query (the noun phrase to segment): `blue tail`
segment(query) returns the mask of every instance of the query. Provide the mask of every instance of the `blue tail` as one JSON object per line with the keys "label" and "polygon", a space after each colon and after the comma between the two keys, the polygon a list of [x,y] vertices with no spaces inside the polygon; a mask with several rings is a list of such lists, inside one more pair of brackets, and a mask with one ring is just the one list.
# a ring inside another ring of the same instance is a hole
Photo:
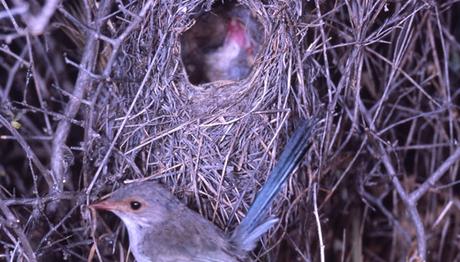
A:
{"label": "blue tail", "polygon": [[302,160],[310,145],[309,139],[317,122],[316,120],[306,120],[297,129],[294,134],[289,140],[282,153],[277,164],[272,171],[266,182],[258,194],[254,202],[250,208],[246,216],[238,227],[236,228],[231,237],[231,241],[242,250],[247,251],[251,251],[255,246],[260,236],[269,230],[279,219],[272,217],[267,217],[267,213],[271,205],[274,198],[281,189],[287,179]]}

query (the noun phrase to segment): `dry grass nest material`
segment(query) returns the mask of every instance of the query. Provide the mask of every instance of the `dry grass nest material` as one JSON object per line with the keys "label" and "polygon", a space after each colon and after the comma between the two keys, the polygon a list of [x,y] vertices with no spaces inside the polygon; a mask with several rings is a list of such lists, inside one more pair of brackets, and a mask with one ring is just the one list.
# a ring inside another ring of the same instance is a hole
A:
{"label": "dry grass nest material", "polygon": [[402,260],[456,261],[460,259],[456,237],[460,232],[460,204],[458,200],[459,148],[459,111],[460,25],[455,17],[460,8],[455,2],[406,1],[346,1],[337,3],[318,1],[241,1],[262,27],[262,40],[249,77],[239,81],[224,81],[195,85],[190,83],[181,58],[181,37],[201,15],[223,5],[209,1],[170,2],[166,1],[83,1],[82,6],[66,1],[51,8],[33,0],[27,2],[4,3],[1,12],[0,84],[1,92],[0,122],[2,157],[0,163],[0,235],[2,256],[10,260],[21,257],[79,261],[96,255],[113,261],[127,254],[127,238],[120,222],[112,216],[94,223],[84,205],[121,186],[122,181],[136,179],[158,179],[191,207],[226,231],[231,231],[244,215],[277,159],[287,139],[299,121],[312,116],[324,119],[304,165],[292,176],[270,211],[282,221],[263,240],[251,257],[260,261],[318,261],[324,256],[328,261],[347,260],[395,261]]}

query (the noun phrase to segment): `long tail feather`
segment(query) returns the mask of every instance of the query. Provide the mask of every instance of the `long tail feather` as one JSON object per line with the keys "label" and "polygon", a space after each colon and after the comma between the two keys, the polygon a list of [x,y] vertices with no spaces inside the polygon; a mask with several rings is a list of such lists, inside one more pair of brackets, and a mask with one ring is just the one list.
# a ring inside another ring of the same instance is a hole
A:
{"label": "long tail feather", "polygon": [[278,220],[272,217],[267,217],[267,213],[271,205],[273,200],[280,190],[287,179],[302,160],[310,145],[309,139],[317,122],[316,120],[307,120],[298,127],[294,134],[289,140],[283,151],[277,164],[271,173],[266,182],[258,194],[253,204],[250,208],[246,216],[238,227],[236,228],[231,237],[232,242],[238,245],[242,250],[249,251],[253,249],[259,237],[271,228]]}

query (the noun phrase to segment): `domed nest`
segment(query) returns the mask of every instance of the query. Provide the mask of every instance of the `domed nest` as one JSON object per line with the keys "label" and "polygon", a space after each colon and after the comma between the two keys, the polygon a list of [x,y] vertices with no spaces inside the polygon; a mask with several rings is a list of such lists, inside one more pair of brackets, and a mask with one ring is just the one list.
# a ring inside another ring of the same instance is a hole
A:
{"label": "domed nest", "polygon": [[[316,104],[318,92],[312,85],[318,68],[297,67],[298,61],[294,54],[298,48],[298,43],[288,41],[286,28],[275,28],[269,14],[275,11],[255,1],[244,4],[233,3],[177,9],[174,19],[157,21],[154,17],[162,17],[172,11],[168,5],[154,10],[149,16],[152,20],[145,20],[145,28],[132,34],[125,44],[123,51],[130,55],[119,57],[114,79],[122,79],[112,89],[108,113],[101,112],[101,120],[111,118],[109,126],[118,126],[121,155],[112,155],[111,166],[97,184],[102,189],[106,187],[104,181],[144,178],[159,179],[188,204],[223,229],[229,231],[239,223],[277,160],[286,140],[300,121],[321,111],[322,105]],[[273,207],[273,213],[284,218],[286,204],[306,186],[305,171],[300,178],[292,177],[295,187],[283,193]],[[275,235],[264,240],[265,247],[258,249],[255,256],[274,256],[265,253],[282,235],[286,224],[275,230]],[[226,48],[229,43],[240,49],[238,54],[225,50],[222,58],[215,54]],[[297,80],[289,74],[296,67]],[[228,63],[238,68],[231,68],[225,63],[232,59],[237,60]],[[110,117],[106,113],[118,115],[118,119]],[[94,151],[101,146],[93,143]],[[305,202],[301,208],[311,208]],[[300,83],[297,77],[308,80]],[[139,79],[136,83],[127,79]],[[125,111],[132,106],[132,112]],[[124,118],[127,122],[121,127]]]}

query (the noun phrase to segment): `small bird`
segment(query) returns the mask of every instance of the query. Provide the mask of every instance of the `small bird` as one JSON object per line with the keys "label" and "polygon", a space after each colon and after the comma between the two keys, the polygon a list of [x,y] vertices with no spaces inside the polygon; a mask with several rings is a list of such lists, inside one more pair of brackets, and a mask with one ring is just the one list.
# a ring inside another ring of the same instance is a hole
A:
{"label": "small bird", "polygon": [[181,58],[190,83],[197,85],[205,83],[223,80],[224,81],[237,81],[246,78],[249,74],[254,64],[256,56],[261,49],[264,37],[264,32],[262,25],[250,9],[243,5],[227,2],[222,5],[196,18],[193,25],[181,34],[180,40],[181,46]]}
{"label": "small bird", "polygon": [[218,227],[197,213],[191,210],[157,182],[137,182],[124,186],[117,190],[106,200],[90,205],[91,208],[110,211],[119,217],[125,225],[128,231],[130,247],[136,260],[140,262],[154,261],[163,262],[172,261],[231,262],[244,261],[247,257],[247,253],[254,249],[259,238],[269,230],[278,220],[273,217],[268,216],[268,211],[274,198],[281,189],[284,183],[300,162],[310,146],[309,140],[313,133],[316,121],[311,120],[303,122],[288,142],[277,163],[249,210],[246,216],[233,232],[227,236]]}
{"label": "small bird", "polygon": [[240,19],[233,17],[228,20],[226,34],[223,44],[214,50],[209,51],[205,56],[205,70],[206,76],[209,81],[226,80],[241,80],[249,75],[254,59],[253,45],[254,44],[250,34],[245,25]]}

